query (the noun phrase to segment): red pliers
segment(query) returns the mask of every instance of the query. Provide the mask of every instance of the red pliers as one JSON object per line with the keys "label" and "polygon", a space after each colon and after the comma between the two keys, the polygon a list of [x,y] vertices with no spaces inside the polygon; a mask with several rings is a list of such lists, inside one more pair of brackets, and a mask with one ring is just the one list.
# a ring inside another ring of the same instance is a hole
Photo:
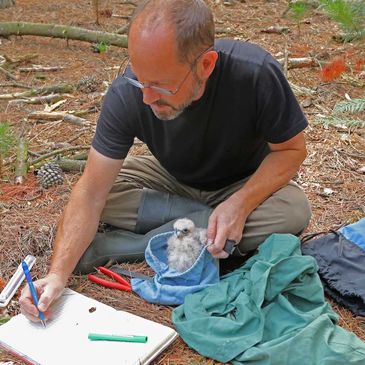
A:
{"label": "red pliers", "polygon": [[106,287],[115,289],[123,291],[131,292],[132,290],[131,284],[116,273],[104,267],[99,267],[98,266],[97,271],[102,273],[116,280],[116,282],[103,279],[92,274],[89,274],[88,277],[89,280]]}

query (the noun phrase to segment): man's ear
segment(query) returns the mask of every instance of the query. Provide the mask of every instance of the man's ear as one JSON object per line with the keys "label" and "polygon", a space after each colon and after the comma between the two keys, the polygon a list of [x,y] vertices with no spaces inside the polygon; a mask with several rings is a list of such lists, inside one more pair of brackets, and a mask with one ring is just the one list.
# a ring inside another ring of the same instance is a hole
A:
{"label": "man's ear", "polygon": [[198,62],[197,73],[200,79],[207,80],[213,71],[215,67],[218,57],[218,55],[216,51],[212,50],[205,53],[201,58],[200,62]]}

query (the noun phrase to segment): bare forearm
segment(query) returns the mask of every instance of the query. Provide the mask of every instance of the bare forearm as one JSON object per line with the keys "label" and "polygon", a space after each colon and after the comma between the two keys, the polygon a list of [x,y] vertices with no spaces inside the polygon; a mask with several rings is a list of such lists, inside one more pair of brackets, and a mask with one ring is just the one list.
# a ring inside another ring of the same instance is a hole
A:
{"label": "bare forearm", "polygon": [[103,206],[102,202],[97,202],[81,187],[75,187],[69,202],[60,220],[54,245],[54,250],[51,264],[49,272],[56,274],[61,277],[66,282],[68,277],[72,272],[78,261],[94,237],[96,232],[101,212]]}
{"label": "bare forearm", "polygon": [[29,289],[23,290],[20,300],[21,311],[31,320],[38,321],[38,309],[43,311],[48,319],[53,315],[48,309],[53,302],[61,295],[69,277],[84,252],[94,237],[96,232],[100,215],[105,203],[108,194],[123,164],[123,160],[116,160],[104,156],[91,147],[85,169],[83,174],[73,189],[71,194],[70,199],[60,220],[56,236],[53,255],[48,275],[35,283],[39,295],[39,304],[37,309],[33,302]]}
{"label": "bare forearm", "polygon": [[100,216],[108,194],[116,177],[122,166],[123,160],[113,160],[102,155],[91,147],[85,171],[73,190],[69,202],[61,218],[58,229],[54,245],[54,251],[49,272],[58,276],[66,284],[67,278],[72,272],[82,255],[94,237],[96,232]]}
{"label": "bare forearm", "polygon": [[305,157],[303,152],[287,150],[289,151],[283,151],[271,152],[264,160],[256,172],[251,177],[243,187],[230,198],[240,201],[242,205],[242,214],[246,217],[266,199],[290,181],[298,170]]}
{"label": "bare forearm", "polygon": [[208,249],[214,257],[221,258],[225,258],[229,255],[222,250],[227,239],[240,242],[248,216],[262,203],[275,192],[288,183],[298,170],[306,155],[306,149],[303,131],[298,134],[289,140],[275,144],[268,143],[269,147],[271,151],[262,162],[256,171],[243,186],[243,187],[216,207],[209,218],[207,235],[208,239],[208,243],[212,242]]}

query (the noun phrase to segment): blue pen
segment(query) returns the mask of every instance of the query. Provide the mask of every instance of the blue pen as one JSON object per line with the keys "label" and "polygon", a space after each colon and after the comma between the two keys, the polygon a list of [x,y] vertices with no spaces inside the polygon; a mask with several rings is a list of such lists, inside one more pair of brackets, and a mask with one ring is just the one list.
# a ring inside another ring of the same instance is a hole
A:
{"label": "blue pen", "polygon": [[[27,263],[24,261],[22,261],[22,266],[24,273],[25,276],[30,289],[33,301],[36,307],[38,307],[38,298],[32,279]],[[39,317],[44,327],[46,327],[45,322],[44,312],[39,311]]]}

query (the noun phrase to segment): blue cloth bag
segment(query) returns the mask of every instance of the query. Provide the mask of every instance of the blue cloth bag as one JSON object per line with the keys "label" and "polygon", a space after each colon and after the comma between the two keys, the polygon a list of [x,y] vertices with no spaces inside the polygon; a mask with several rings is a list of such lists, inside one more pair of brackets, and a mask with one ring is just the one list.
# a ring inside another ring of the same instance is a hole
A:
{"label": "blue cloth bag", "polygon": [[183,303],[186,295],[199,291],[213,284],[219,282],[219,266],[218,261],[208,252],[206,247],[204,247],[194,264],[189,269],[182,273],[170,268],[167,262],[167,241],[174,231],[159,234],[151,238],[147,246],[145,253],[145,258],[148,265],[154,270],[155,274],[152,280],[147,280],[134,277],[131,281],[133,291],[150,303],[169,305],[179,305]]}
{"label": "blue cloth bag", "polygon": [[357,245],[363,250],[365,251],[365,218],[363,218],[358,221],[352,224],[347,225],[339,229],[339,232],[343,234],[347,239],[351,241]]}

